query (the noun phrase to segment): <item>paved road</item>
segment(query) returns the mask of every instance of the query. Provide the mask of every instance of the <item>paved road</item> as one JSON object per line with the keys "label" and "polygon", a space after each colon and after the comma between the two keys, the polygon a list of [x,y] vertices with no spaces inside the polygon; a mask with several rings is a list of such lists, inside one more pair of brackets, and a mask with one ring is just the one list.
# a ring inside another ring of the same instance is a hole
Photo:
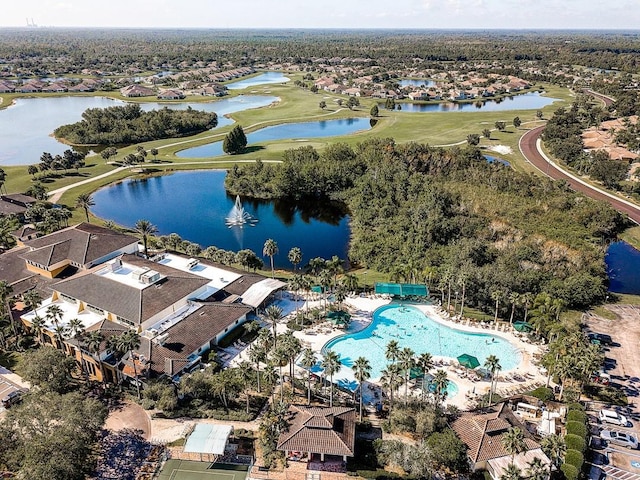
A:
{"label": "paved road", "polygon": [[[590,185],[568,172],[561,168],[547,157],[539,148],[539,142],[544,126],[541,126],[529,131],[522,136],[519,143],[520,150],[526,159],[543,173],[554,179],[560,180],[564,180],[569,184],[571,188],[588,196],[594,199],[604,201],[608,203],[615,209],[627,216],[633,221],[640,224],[640,207],[633,204],[596,187]],[[602,96],[604,102],[611,100]]]}

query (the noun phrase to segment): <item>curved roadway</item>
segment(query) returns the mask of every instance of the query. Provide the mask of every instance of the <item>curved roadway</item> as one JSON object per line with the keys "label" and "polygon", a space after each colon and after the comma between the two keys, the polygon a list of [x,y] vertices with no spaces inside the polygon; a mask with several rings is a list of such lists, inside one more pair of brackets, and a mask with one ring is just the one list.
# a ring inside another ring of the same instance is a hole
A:
{"label": "curved roadway", "polygon": [[[558,180],[563,180],[567,182],[571,188],[588,196],[594,199],[606,202],[621,213],[628,216],[634,222],[640,224],[640,207],[601,189],[593,186],[564,170],[546,156],[540,149],[540,138],[545,126],[541,126],[529,131],[522,136],[519,142],[520,149],[524,157],[534,166],[543,173],[552,178]],[[612,101],[610,98],[590,91],[589,93],[599,98],[607,105]]]}

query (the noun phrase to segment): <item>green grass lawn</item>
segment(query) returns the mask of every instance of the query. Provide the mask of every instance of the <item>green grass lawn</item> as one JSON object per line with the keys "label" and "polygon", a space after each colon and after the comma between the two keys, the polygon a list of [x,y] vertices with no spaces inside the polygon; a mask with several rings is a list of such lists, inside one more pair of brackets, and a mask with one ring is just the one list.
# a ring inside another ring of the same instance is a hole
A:
{"label": "green grass lawn", "polygon": [[165,464],[158,477],[158,480],[244,480],[247,475],[246,466],[244,469],[226,468],[209,468],[211,464],[207,462],[201,462],[170,459]]}

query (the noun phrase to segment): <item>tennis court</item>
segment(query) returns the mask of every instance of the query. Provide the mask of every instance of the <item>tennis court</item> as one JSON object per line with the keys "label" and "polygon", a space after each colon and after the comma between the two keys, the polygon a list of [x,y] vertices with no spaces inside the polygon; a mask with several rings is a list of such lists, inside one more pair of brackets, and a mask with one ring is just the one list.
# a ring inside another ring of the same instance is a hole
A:
{"label": "tennis court", "polygon": [[216,465],[216,468],[208,468],[212,465],[207,462],[201,462],[171,459],[167,461],[159,475],[158,480],[245,480],[247,473],[247,466],[227,465]]}

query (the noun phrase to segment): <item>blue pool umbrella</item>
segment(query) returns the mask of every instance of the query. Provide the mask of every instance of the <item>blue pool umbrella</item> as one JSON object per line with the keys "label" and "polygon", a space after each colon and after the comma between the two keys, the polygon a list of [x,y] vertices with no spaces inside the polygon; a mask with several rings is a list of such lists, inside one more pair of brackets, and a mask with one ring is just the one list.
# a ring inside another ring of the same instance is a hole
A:
{"label": "blue pool umbrella", "polygon": [[479,366],[480,364],[479,360],[475,356],[468,354],[463,354],[459,356],[458,355],[457,359],[461,366],[463,366],[470,369],[473,369]]}

